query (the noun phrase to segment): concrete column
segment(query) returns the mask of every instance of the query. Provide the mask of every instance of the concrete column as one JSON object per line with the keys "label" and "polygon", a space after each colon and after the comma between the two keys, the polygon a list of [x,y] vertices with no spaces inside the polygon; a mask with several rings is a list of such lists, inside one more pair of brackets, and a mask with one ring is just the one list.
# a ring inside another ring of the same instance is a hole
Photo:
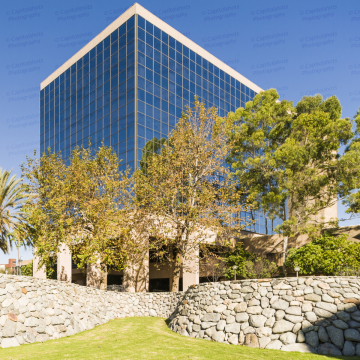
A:
{"label": "concrete column", "polygon": [[65,281],[71,283],[72,281],[72,259],[70,251],[67,245],[62,244],[60,250],[57,254],[57,280],[61,281]]}
{"label": "concrete column", "polygon": [[195,284],[199,284],[199,252],[198,250],[194,250],[190,253],[188,253],[186,257],[183,261],[183,291],[187,291],[188,287]]}
{"label": "concrete column", "polygon": [[130,255],[129,260],[126,266],[123,271],[123,284],[125,287],[127,292],[149,292],[149,252],[147,249],[142,252],[133,256]]}
{"label": "concrete column", "polygon": [[87,264],[86,282],[86,286],[93,287],[99,289],[100,289],[101,272],[100,265],[100,259],[98,259],[98,261],[94,264]]}
{"label": "concrete column", "polygon": [[46,279],[46,267],[44,266],[38,269],[38,266],[40,261],[39,257],[35,255],[35,249],[36,251],[35,247],[33,250],[33,277],[41,279]]}

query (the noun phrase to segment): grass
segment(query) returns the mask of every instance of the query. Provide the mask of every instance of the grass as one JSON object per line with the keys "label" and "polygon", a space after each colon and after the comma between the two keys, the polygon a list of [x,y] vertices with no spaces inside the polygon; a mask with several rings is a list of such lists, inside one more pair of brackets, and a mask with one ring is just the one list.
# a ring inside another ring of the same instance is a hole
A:
{"label": "grass", "polygon": [[260,359],[273,360],[277,359],[284,360],[330,359],[331,357],[304,353],[286,352],[262,349],[255,349],[243,346],[235,346],[204,340],[187,338],[168,330],[164,319],[156,318],[139,317],[133,318],[117,319],[88,331],[83,332],[70,337],[39,343],[30,344],[12,348],[0,349],[0,360],[35,359],[92,359],[144,359],[148,360],[155,359],[177,359],[195,360],[204,359],[208,360],[217,359],[223,360],[232,359],[247,359],[256,360]]}

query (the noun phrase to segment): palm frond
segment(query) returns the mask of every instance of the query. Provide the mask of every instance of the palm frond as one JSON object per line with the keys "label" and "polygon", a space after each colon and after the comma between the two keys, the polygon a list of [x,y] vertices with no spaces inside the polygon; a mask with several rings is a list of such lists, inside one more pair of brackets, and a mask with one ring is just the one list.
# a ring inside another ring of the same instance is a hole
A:
{"label": "palm frond", "polygon": [[21,180],[14,175],[10,176],[12,171],[2,170],[0,167],[0,249],[6,254],[11,247],[14,238],[12,234],[24,220],[24,218],[21,210],[27,195],[25,191],[25,186]]}

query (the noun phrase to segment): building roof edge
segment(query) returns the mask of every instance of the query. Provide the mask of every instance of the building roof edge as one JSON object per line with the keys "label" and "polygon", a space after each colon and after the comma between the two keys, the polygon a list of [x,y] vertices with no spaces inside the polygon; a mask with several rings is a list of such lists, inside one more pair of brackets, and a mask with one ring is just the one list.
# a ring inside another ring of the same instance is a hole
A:
{"label": "building roof edge", "polygon": [[248,87],[257,93],[264,90],[251,81],[204,49],[156,16],[137,3],[135,3],[108,26],[92,40],[81,49],[50,75],[41,83],[41,90],[82,57],[132,16],[136,14],[140,15],[177,40],[198,54]]}

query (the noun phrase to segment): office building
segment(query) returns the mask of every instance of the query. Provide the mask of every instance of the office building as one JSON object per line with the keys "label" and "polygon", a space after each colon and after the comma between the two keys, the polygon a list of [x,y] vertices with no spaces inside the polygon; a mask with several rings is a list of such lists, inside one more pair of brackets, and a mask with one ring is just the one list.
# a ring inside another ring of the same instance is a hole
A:
{"label": "office building", "polygon": [[[143,156],[143,149],[147,141],[157,138],[167,137],[186,105],[190,105],[196,95],[207,107],[216,106],[221,117],[242,106],[256,95],[262,89],[145,9],[138,4],[134,4],[117,19],[41,83],[40,100],[40,148],[41,152],[48,148],[55,152],[61,151],[64,157],[68,157],[75,146],[87,145],[90,137],[92,144],[96,147],[103,143],[112,147],[123,161],[122,166],[136,169]],[[257,215],[259,220],[248,230],[264,234],[271,234],[276,224],[268,222],[261,215]],[[250,214],[243,213],[244,220]]]}

